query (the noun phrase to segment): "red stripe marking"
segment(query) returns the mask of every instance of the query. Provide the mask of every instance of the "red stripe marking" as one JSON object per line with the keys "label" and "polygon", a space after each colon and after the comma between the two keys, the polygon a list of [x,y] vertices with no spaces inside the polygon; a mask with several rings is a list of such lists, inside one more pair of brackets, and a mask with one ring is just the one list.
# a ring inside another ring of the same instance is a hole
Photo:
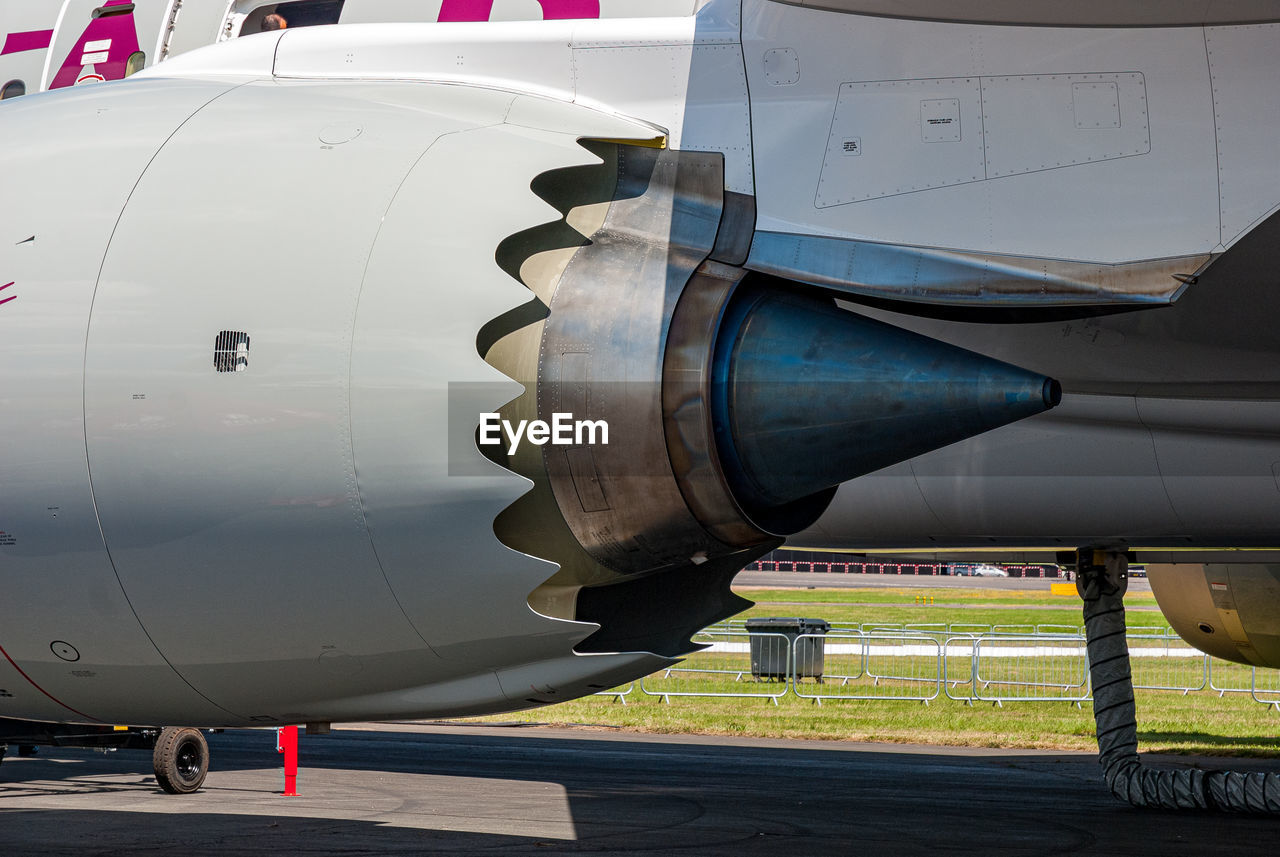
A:
{"label": "red stripe marking", "polygon": [[45,49],[52,43],[53,30],[41,30],[12,33],[8,34],[3,47],[0,51],[0,55]]}
{"label": "red stripe marking", "polygon": [[23,671],[1,646],[0,652],[19,674],[44,695],[51,700],[60,706],[75,714],[95,722],[104,722],[100,720],[77,710],[63,703],[42,688]]}
{"label": "red stripe marking", "polygon": [[16,295],[11,297],[0,300],[0,306],[11,301],[15,300],[17,296]]}

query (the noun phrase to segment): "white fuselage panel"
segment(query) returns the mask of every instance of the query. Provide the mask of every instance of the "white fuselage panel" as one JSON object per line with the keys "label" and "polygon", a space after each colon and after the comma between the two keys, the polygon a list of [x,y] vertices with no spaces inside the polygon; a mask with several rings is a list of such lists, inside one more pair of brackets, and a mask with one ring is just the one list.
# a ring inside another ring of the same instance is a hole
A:
{"label": "white fuselage panel", "polygon": [[760,230],[837,236],[880,242],[1114,264],[1211,252],[1232,243],[1246,227],[1275,209],[1280,187],[1273,147],[1276,110],[1259,109],[1280,97],[1271,57],[1280,41],[1280,24],[1245,28],[1069,29],[923,22],[830,13],[760,0],[744,2],[743,49],[751,94]]}

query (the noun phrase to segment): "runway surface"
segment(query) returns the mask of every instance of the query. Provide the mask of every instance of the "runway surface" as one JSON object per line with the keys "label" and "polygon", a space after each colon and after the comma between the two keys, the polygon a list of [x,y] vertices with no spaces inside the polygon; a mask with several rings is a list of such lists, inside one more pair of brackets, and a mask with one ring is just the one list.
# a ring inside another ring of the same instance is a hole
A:
{"label": "runway surface", "polygon": [[[5,854],[75,855],[194,854],[590,854],[825,855],[1174,855],[1193,854],[1274,855],[1276,821],[1263,818],[1134,810],[1113,800],[1100,785],[1097,762],[1088,754],[630,734],[598,729],[392,724],[343,729],[302,739],[298,798],[282,798],[279,761],[270,731],[231,731],[210,737],[214,765],[202,793],[180,797],[162,795],[151,778],[149,753],[133,751],[110,754],[46,748],[38,758],[6,758],[0,768],[0,821]],[[1178,763],[1259,768],[1258,762],[1180,758]]]}

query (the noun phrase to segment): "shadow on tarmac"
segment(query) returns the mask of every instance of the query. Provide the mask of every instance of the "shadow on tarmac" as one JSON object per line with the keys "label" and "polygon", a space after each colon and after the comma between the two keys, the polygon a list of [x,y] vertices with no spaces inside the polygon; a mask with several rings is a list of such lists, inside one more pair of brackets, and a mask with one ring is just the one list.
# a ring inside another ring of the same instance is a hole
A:
{"label": "shadow on tarmac", "polygon": [[[7,854],[129,854],[166,851],[230,854],[483,853],[630,853],[683,851],[711,855],[962,854],[1003,855],[1080,854],[1169,855],[1218,852],[1229,842],[1232,854],[1273,854],[1275,822],[1264,818],[1134,810],[1113,800],[1102,787],[1096,762],[1090,755],[847,745],[612,734],[575,737],[568,731],[428,726],[426,731],[338,731],[301,740],[300,798],[280,798],[279,760],[270,731],[232,731],[210,737],[213,766],[204,792],[183,798],[162,795],[150,775],[147,753],[47,749],[34,759],[6,759],[0,770],[0,808]],[[1238,766],[1241,761],[1194,758],[1183,762]]]}

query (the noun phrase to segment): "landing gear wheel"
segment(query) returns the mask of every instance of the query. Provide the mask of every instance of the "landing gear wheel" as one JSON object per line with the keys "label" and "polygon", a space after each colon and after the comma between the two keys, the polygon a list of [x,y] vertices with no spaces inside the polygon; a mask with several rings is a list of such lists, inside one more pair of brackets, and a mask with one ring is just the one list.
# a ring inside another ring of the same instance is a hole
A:
{"label": "landing gear wheel", "polygon": [[162,789],[169,794],[188,794],[196,792],[202,785],[208,772],[209,750],[205,738],[198,729],[187,727],[164,727],[157,739],[153,754],[153,767],[156,778]]}

